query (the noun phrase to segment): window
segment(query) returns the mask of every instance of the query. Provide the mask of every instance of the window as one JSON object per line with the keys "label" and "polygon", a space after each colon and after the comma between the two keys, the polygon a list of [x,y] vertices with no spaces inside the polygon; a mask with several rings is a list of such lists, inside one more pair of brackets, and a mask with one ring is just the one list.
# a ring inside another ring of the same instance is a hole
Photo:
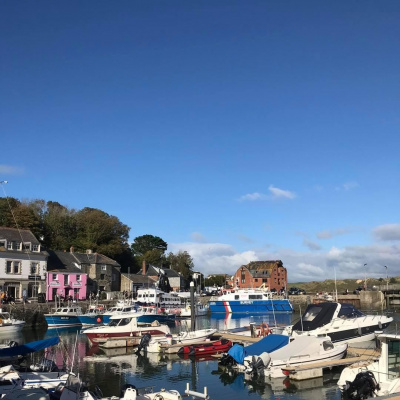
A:
{"label": "window", "polygon": [[107,265],[102,265],[101,268],[102,271],[106,271],[107,269]]}
{"label": "window", "polygon": [[52,279],[53,281],[57,280],[57,274],[52,274]]}
{"label": "window", "polygon": [[68,285],[68,275],[66,274],[64,274],[64,285]]}
{"label": "window", "polygon": [[76,277],[76,281],[81,281],[81,275],[77,274]]}
{"label": "window", "polygon": [[33,262],[31,263],[31,267],[30,274],[33,275],[38,275],[39,273],[39,263],[37,262]]}
{"label": "window", "polygon": [[100,274],[100,280],[104,280],[105,278],[105,274]]}
{"label": "window", "polygon": [[17,261],[7,261],[6,266],[6,273],[9,274],[20,274],[21,272],[21,262]]}
{"label": "window", "polygon": [[39,252],[40,250],[40,245],[35,244],[32,246],[32,250],[35,252]]}
{"label": "window", "polygon": [[6,242],[4,241],[0,241],[0,247],[1,247],[5,248],[6,246]]}
{"label": "window", "polygon": [[8,242],[7,244],[7,248],[8,250],[12,250],[13,248],[13,243],[12,242]]}
{"label": "window", "polygon": [[23,245],[23,249],[26,250],[30,250],[31,248],[31,243],[24,243]]}
{"label": "window", "polygon": [[16,250],[21,250],[21,242],[14,242],[14,244],[13,248]]}

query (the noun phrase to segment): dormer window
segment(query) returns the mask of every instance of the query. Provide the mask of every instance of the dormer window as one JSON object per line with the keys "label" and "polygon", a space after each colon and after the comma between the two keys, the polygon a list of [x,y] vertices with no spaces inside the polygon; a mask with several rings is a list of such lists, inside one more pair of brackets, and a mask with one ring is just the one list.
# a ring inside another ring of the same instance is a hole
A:
{"label": "dormer window", "polygon": [[21,242],[14,242],[14,246],[13,246],[15,250],[21,250]]}
{"label": "dormer window", "polygon": [[25,250],[29,250],[27,251],[31,250],[31,243],[24,243],[23,245],[23,249]]}
{"label": "dormer window", "polygon": [[32,251],[36,252],[40,252],[40,245],[34,244],[32,247]]}
{"label": "dormer window", "polygon": [[7,248],[8,250],[12,250],[13,248],[13,243],[11,242],[7,242]]}
{"label": "dormer window", "polygon": [[0,249],[1,247],[5,248],[6,246],[6,242],[3,240],[1,240],[0,243]]}

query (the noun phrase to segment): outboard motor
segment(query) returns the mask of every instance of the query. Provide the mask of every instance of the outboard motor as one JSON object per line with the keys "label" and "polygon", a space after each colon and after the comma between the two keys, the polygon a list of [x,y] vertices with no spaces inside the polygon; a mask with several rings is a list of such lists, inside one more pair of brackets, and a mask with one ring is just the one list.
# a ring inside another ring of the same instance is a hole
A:
{"label": "outboard motor", "polygon": [[148,333],[147,333],[143,335],[137,349],[136,353],[139,353],[143,348],[146,352],[147,345],[148,346],[151,339],[151,335]]}
{"label": "outboard motor", "polygon": [[[121,388],[121,392],[120,397],[121,399],[124,398],[127,391],[127,390],[130,391],[133,389],[135,390],[135,394],[136,392],[136,387],[134,385],[130,384],[126,384]],[[131,397],[133,396],[128,396]],[[131,390],[128,390],[129,389]]]}
{"label": "outboard motor", "polygon": [[264,352],[257,356],[251,356],[245,357],[244,361],[245,371],[248,374],[253,374],[262,376],[264,373],[265,368],[267,368],[271,360],[271,358],[268,352]]}
{"label": "outboard motor", "polygon": [[219,361],[219,364],[223,366],[232,366],[236,365],[236,362],[232,356],[231,357],[228,353],[224,353],[226,354],[223,354]]}
{"label": "outboard motor", "polygon": [[375,391],[380,389],[379,385],[376,380],[373,373],[370,371],[365,371],[357,374],[353,382],[346,381],[346,387],[343,392],[345,398],[352,400],[362,400],[370,398],[375,397]]}

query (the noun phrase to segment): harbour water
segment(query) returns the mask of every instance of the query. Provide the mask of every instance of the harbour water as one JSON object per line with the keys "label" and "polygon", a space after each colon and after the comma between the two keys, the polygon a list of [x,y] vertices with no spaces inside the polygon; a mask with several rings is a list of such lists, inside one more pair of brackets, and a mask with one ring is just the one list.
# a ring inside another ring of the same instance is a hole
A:
{"label": "harbour water", "polygon": [[[40,330],[24,329],[18,337],[11,338],[20,344],[57,335],[61,337],[61,344],[54,349],[57,365],[73,365],[73,369],[92,390],[97,386],[104,396],[120,395],[123,384],[133,384],[138,387],[154,386],[154,390],[167,389],[175,389],[183,393],[188,382],[191,390],[202,392],[206,386],[211,400],[241,400],[245,398],[254,399],[280,399],[303,400],[340,399],[341,395],[335,384],[341,372],[334,370],[320,378],[301,382],[293,382],[285,378],[247,381],[243,374],[219,367],[217,361],[211,357],[196,359],[188,358],[184,359],[177,355],[161,355],[152,353],[136,355],[133,349],[102,349],[91,347],[87,338],[78,328],[45,328]],[[220,330],[236,328],[248,325],[253,322],[257,324],[264,322],[271,324],[291,324],[299,315],[285,314],[249,315],[221,315],[196,318],[197,329],[212,327]],[[190,320],[181,320],[171,329],[176,332],[183,329],[190,329]],[[38,361],[41,354],[37,354],[32,361]],[[395,317],[394,326],[399,318]],[[4,342],[7,338],[0,338]]]}

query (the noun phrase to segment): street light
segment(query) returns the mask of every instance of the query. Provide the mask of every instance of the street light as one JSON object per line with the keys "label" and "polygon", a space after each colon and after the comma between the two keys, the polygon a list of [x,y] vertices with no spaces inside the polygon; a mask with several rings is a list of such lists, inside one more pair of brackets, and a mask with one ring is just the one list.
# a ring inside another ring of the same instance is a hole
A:
{"label": "street light", "polygon": [[386,268],[387,278],[387,293],[388,291],[388,267],[386,266],[383,267]]}

